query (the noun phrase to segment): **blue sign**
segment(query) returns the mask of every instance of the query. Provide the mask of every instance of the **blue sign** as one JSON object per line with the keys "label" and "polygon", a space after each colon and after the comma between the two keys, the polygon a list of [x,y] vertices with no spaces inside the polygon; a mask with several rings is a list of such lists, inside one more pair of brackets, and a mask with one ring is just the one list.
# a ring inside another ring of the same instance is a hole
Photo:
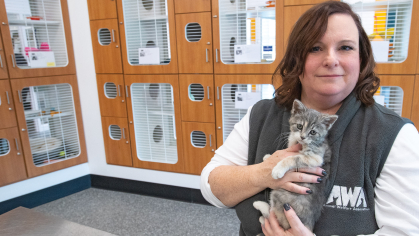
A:
{"label": "blue sign", "polygon": [[263,51],[272,51],[272,49],[273,51],[272,46],[263,46]]}

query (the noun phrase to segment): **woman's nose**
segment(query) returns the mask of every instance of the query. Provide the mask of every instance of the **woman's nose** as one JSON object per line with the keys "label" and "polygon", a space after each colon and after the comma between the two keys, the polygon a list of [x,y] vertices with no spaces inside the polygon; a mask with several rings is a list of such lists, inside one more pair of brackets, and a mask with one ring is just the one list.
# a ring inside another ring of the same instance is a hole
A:
{"label": "woman's nose", "polygon": [[339,63],[338,59],[337,58],[337,54],[336,56],[335,52],[331,52],[329,51],[325,56],[323,64],[323,66],[328,67],[334,67],[338,65]]}

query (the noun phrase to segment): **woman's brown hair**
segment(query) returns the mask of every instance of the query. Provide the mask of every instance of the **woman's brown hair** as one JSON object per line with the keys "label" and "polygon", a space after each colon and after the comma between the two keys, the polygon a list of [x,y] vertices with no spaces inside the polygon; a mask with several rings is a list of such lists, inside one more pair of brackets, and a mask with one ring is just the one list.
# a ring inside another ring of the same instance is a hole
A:
{"label": "woman's brown hair", "polygon": [[275,100],[277,104],[291,109],[294,99],[301,99],[301,94],[302,86],[298,77],[303,74],[305,62],[308,54],[315,43],[319,41],[325,33],[327,28],[329,16],[337,13],[350,15],[353,19],[358,30],[359,36],[360,72],[358,81],[354,89],[357,99],[367,106],[374,104],[373,96],[379,87],[380,81],[374,72],[375,63],[369,39],[362,26],[359,17],[352,10],[348,4],[341,2],[329,1],[317,5],[311,8],[301,16],[295,25],[289,37],[287,49],[284,56],[273,75],[272,80],[278,79],[282,79],[282,84],[275,92]]}

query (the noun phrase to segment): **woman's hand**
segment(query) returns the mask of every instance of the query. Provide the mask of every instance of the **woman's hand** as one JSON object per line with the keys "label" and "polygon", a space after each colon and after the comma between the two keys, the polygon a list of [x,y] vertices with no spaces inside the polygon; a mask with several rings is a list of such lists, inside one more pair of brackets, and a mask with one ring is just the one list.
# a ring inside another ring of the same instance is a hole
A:
{"label": "woman's hand", "polygon": [[303,225],[301,221],[298,217],[293,209],[287,204],[288,208],[284,203],[284,209],[285,215],[289,223],[291,228],[285,231],[281,226],[279,226],[278,222],[274,213],[275,212],[271,212],[269,218],[265,219],[265,223],[262,227],[262,230],[265,236],[313,236],[314,234],[307,228]]}
{"label": "woman's hand", "polygon": [[295,182],[311,183],[318,183],[322,181],[321,176],[325,176],[325,172],[322,168],[318,167],[314,168],[299,168],[299,172],[295,172],[295,170],[291,170],[286,173],[283,178],[277,179],[273,179],[271,173],[272,175],[272,170],[277,164],[279,162],[287,157],[297,155],[301,149],[301,144],[297,144],[283,150],[279,150],[274,153],[268,158],[260,164],[260,174],[258,177],[260,183],[272,189],[279,189],[281,188],[291,192],[302,194],[308,194],[312,193],[310,189],[299,185],[295,184]]}

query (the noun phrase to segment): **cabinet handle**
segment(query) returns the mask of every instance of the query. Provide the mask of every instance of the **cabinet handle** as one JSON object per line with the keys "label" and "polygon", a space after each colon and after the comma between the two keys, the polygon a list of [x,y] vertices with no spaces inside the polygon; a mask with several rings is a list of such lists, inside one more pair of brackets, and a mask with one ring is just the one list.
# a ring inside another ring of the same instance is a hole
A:
{"label": "cabinet handle", "polygon": [[208,49],[206,49],[206,62],[208,62]]}
{"label": "cabinet handle", "polygon": [[210,99],[210,93],[209,86],[207,86],[207,98]]}
{"label": "cabinet handle", "polygon": [[0,56],[0,60],[1,68],[3,68],[3,64],[1,54]]}
{"label": "cabinet handle", "polygon": [[217,100],[219,100],[219,87],[217,85]]}
{"label": "cabinet handle", "polygon": [[126,97],[129,98],[128,87],[127,85],[126,88]]}
{"label": "cabinet handle", "polygon": [[210,133],[210,139],[209,137],[210,141],[210,147],[212,147],[212,135]]}
{"label": "cabinet handle", "polygon": [[15,62],[13,54],[11,54],[12,61],[13,65],[14,68],[15,66]]}
{"label": "cabinet handle", "polygon": [[120,87],[122,85],[118,85],[118,93],[121,98]]}
{"label": "cabinet handle", "polygon": [[113,42],[115,42],[115,38],[114,29],[112,29],[112,36]]}
{"label": "cabinet handle", "polygon": [[19,147],[17,139],[15,138],[16,147],[17,151],[19,151]]}
{"label": "cabinet handle", "polygon": [[216,61],[218,64],[218,49],[216,49]]}
{"label": "cabinet handle", "polygon": [[8,91],[6,91],[6,95],[8,104],[10,104],[9,95],[8,96]]}
{"label": "cabinet handle", "polygon": [[19,89],[18,92],[19,102],[22,103],[22,97]]}
{"label": "cabinet handle", "polygon": [[123,128],[123,138],[126,139],[125,136],[125,128]]}

